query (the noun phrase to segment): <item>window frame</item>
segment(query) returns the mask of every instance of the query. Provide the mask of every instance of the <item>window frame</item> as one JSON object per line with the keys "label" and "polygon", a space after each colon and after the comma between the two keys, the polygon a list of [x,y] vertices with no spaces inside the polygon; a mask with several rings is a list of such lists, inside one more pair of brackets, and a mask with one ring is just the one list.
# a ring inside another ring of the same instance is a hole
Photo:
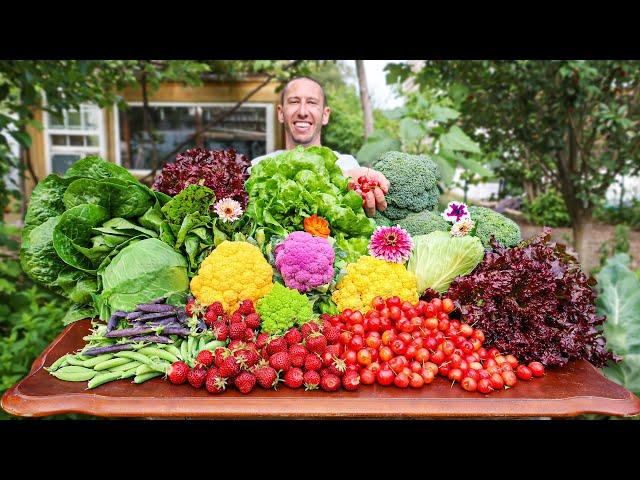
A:
{"label": "window frame", "polygon": [[[98,118],[98,127],[94,130],[77,130],[54,128],[49,128],[49,120],[51,115],[48,111],[43,109],[43,123],[45,170],[46,175],[52,174],[52,158],[55,153],[82,154],[89,155],[96,154],[105,160],[107,155],[107,141],[106,130],[107,122],[105,116],[105,111],[96,104],[86,103],[80,104],[97,108],[99,113]],[[79,146],[63,146],[53,145],[51,139],[51,135],[76,135],[93,136],[97,133],[99,140],[99,144],[97,147]]]}
{"label": "window frame", "polygon": [[[268,153],[273,151],[275,147],[275,111],[273,103],[265,102],[244,102],[241,107],[265,107],[265,112],[266,126],[265,130],[266,142],[266,152]],[[175,102],[153,101],[147,103],[151,107],[234,107],[238,102]],[[117,165],[121,165],[121,150],[119,110],[114,104],[114,122],[115,142],[116,146],[115,151],[115,157]],[[145,176],[151,174],[151,169],[127,169],[133,174],[137,176]],[[127,105],[133,107],[143,107],[143,101],[126,101]]]}

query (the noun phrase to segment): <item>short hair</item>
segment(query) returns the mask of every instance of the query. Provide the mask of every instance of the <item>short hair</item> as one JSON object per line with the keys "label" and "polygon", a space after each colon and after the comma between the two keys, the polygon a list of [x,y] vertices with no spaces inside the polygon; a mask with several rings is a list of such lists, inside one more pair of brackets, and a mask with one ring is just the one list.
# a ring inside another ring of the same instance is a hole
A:
{"label": "short hair", "polygon": [[323,107],[327,106],[327,102],[326,93],[321,83],[315,79],[309,76],[303,75],[302,76],[298,76],[291,79],[287,82],[281,92],[280,99],[280,104],[283,105],[284,101],[285,94],[288,87],[292,82],[301,79],[306,79],[311,81],[317,84],[321,89],[323,97]]}

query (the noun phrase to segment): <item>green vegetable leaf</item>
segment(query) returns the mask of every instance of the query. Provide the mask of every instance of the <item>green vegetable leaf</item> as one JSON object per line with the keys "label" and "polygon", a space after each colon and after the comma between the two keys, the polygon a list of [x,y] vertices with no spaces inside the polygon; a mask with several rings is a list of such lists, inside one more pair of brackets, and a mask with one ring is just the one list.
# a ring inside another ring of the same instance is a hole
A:
{"label": "green vegetable leaf", "polygon": [[363,145],[357,153],[356,156],[360,165],[367,166],[371,166],[386,152],[400,150],[401,144],[399,140],[388,136],[386,137],[381,136],[376,139],[369,138],[367,142]]}
{"label": "green vegetable leaf", "polygon": [[61,215],[66,210],[63,201],[63,196],[65,191],[71,182],[71,180],[63,178],[55,174],[50,174],[43,180],[38,183],[32,193],[29,200],[29,206],[25,218],[25,230],[39,225],[53,217]]}
{"label": "green vegetable leaf", "polygon": [[139,183],[137,179],[126,169],[115,164],[106,161],[97,156],[88,156],[75,162],[66,172],[64,178],[72,178],[76,177],[87,178],[98,180],[114,178],[135,183]]}
{"label": "green vegetable leaf", "polygon": [[403,144],[408,145],[413,145],[422,140],[425,136],[426,132],[423,126],[416,120],[412,118],[405,118],[400,121],[399,130],[400,134]]}

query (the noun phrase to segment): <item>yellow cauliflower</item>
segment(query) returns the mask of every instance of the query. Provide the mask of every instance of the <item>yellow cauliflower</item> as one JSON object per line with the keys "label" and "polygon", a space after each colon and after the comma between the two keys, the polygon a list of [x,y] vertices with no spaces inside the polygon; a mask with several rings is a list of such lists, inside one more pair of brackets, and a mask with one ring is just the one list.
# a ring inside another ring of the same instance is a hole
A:
{"label": "yellow cauliflower", "polygon": [[203,261],[197,275],[191,280],[190,287],[191,291],[198,301],[204,305],[209,305],[217,301],[221,302],[226,313],[231,313],[236,310],[242,300],[249,299],[255,302],[267,294],[272,287],[272,268],[257,247],[247,242],[237,241],[224,241]]}
{"label": "yellow cauliflower", "polygon": [[339,282],[332,298],[341,312],[347,308],[366,312],[372,308],[371,303],[374,297],[379,295],[386,299],[392,296],[397,296],[404,300],[414,303],[418,301],[416,276],[405,268],[402,264],[389,262],[369,256],[361,256],[356,262],[347,265],[345,275]]}

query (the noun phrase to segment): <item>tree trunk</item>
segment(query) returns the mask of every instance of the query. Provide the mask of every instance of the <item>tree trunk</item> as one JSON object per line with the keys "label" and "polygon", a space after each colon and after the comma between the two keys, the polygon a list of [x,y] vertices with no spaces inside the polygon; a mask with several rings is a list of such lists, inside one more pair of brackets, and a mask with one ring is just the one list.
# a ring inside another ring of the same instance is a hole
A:
{"label": "tree trunk", "polygon": [[373,130],[373,113],[366,79],[366,75],[363,60],[356,60],[356,66],[359,86],[360,96],[364,117],[365,142]]}
{"label": "tree trunk", "polygon": [[592,222],[593,218],[591,213],[584,212],[573,218],[572,226],[574,243],[574,247],[578,254],[583,271],[588,274],[591,269],[595,266],[594,261],[595,261],[587,245],[588,238],[592,233]]}
{"label": "tree trunk", "polygon": [[534,201],[536,197],[535,186],[532,181],[524,180],[523,182],[523,186],[527,197],[527,201],[530,203]]}

